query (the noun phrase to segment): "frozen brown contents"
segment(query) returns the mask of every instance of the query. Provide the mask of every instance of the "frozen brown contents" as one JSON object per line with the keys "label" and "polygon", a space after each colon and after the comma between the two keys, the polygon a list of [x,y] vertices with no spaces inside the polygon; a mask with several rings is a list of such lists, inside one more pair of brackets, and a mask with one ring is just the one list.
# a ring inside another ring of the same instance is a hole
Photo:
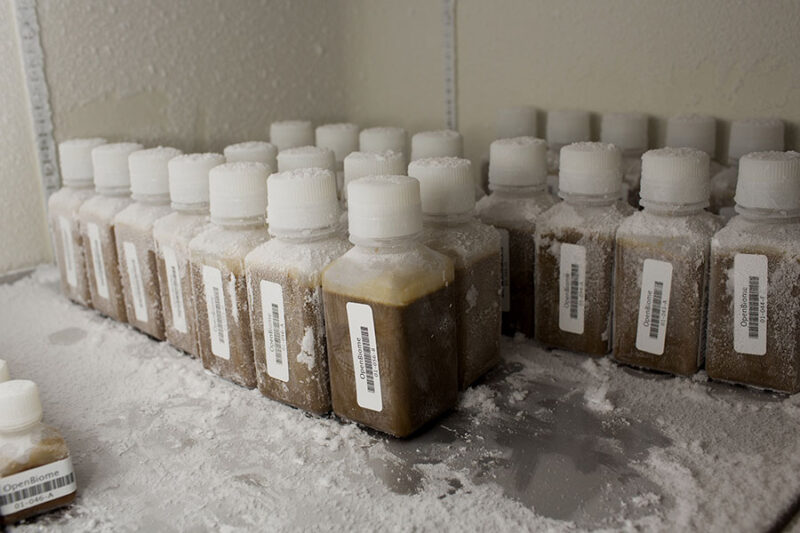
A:
{"label": "frozen brown contents", "polygon": [[82,305],[91,306],[91,298],[87,276],[86,258],[78,220],[78,211],[81,205],[94,194],[93,188],[89,187],[77,188],[65,187],[50,197],[48,204],[49,222],[55,254],[60,273],[61,287],[63,293],[71,300]]}

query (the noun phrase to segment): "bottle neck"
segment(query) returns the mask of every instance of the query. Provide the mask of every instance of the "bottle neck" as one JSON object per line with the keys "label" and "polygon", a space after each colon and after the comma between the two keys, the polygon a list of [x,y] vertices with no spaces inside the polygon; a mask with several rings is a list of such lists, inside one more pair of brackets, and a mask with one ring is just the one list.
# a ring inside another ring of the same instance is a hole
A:
{"label": "bottle neck", "polygon": [[99,195],[111,197],[129,197],[131,193],[129,186],[108,187],[104,186],[96,186],[95,191]]}
{"label": "bottle neck", "polygon": [[443,227],[453,227],[462,225],[475,219],[474,209],[466,212],[453,214],[423,214],[423,225]]}
{"label": "bottle neck", "polygon": [[417,244],[419,233],[406,236],[387,238],[374,238],[362,237],[350,233],[350,242],[354,244],[358,249],[366,253],[379,254],[383,254],[400,253],[414,247]]}
{"label": "bottle neck", "polygon": [[680,203],[654,202],[641,199],[640,204],[646,212],[661,216],[676,216],[674,217],[688,216],[702,213],[709,204],[707,201],[695,203]]}
{"label": "bottle neck", "polygon": [[278,240],[290,243],[300,244],[324,240],[333,237],[340,229],[340,225],[336,224],[320,228],[292,230],[278,229],[270,226],[269,231],[271,236]]}
{"label": "bottle neck", "polygon": [[753,222],[764,223],[794,223],[800,221],[800,209],[792,210],[761,209],[749,208],[736,204],[735,211],[745,219]]}
{"label": "bottle neck", "polygon": [[165,205],[169,205],[170,201],[169,193],[163,194],[148,194],[134,193],[132,196],[133,200],[139,203],[147,205],[160,206]]}
{"label": "bottle neck", "polygon": [[530,197],[547,194],[547,183],[527,186],[511,186],[492,184],[490,182],[489,187],[490,191],[500,197]]}
{"label": "bottle neck", "polygon": [[266,223],[265,216],[237,217],[215,217],[212,213],[211,222],[218,226],[229,229],[252,229],[265,226]]}
{"label": "bottle neck", "polygon": [[175,211],[186,214],[199,214],[201,215],[209,213],[209,202],[197,203],[187,203],[171,202],[171,208]]}
{"label": "bottle neck", "polygon": [[620,193],[618,192],[612,194],[598,195],[590,195],[570,193],[559,191],[559,195],[568,205],[583,206],[593,206],[600,207],[613,205],[620,199]]}

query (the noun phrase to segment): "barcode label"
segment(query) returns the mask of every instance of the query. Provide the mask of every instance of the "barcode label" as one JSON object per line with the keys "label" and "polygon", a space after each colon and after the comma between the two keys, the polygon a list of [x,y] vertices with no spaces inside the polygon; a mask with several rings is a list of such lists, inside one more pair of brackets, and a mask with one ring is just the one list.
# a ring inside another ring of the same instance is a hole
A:
{"label": "barcode label", "polygon": [[560,245],[559,288],[559,328],[564,331],[577,334],[584,334],[585,285],[586,251],[585,246],[563,243]]}
{"label": "barcode label", "polygon": [[109,291],[103,255],[103,251],[98,226],[92,222],[87,225],[87,232],[89,237],[93,268],[98,295],[105,299],[109,299]]}
{"label": "barcode label", "polygon": [[165,272],[167,279],[167,285],[172,317],[172,327],[176,330],[182,333],[187,333],[188,329],[186,319],[182,287],[182,281],[176,255],[172,248],[166,246],[162,248],[162,252],[165,263]]}
{"label": "barcode label", "polygon": [[743,354],[766,355],[768,268],[768,260],[766,256],[753,254],[737,254],[734,259],[734,311],[733,315],[734,343],[735,351]]}
{"label": "barcode label", "polygon": [[76,481],[70,457],[62,460],[16,474],[4,477],[0,481],[0,515],[7,516],[68,495],[76,491]]}
{"label": "barcode label", "polygon": [[377,345],[372,310],[369,305],[352,302],[348,302],[346,306],[347,311],[357,397],[357,402],[360,407],[378,412],[382,411],[382,397]]}
{"label": "barcode label", "polygon": [[642,351],[662,356],[664,352],[673,267],[671,263],[646,258],[643,265],[640,296],[636,344],[636,348]]}
{"label": "barcode label", "polygon": [[509,231],[499,228],[497,230],[501,237],[501,262],[502,284],[502,312],[510,312],[510,263],[509,240]]}
{"label": "barcode label", "polygon": [[146,297],[144,293],[144,289],[141,270],[137,252],[135,245],[130,242],[124,242],[123,246],[130,287],[130,292],[132,297],[136,320],[143,322],[148,322],[148,314]]}
{"label": "barcode label", "polygon": [[220,270],[204,264],[202,272],[208,319],[212,354],[223,359],[230,360],[230,349],[226,307],[224,297],[222,274]]}
{"label": "barcode label", "polygon": [[75,255],[71,225],[68,219],[60,215],[58,219],[60,232],[62,239],[62,258],[67,280],[69,286],[73,287],[77,287],[77,279]]}
{"label": "barcode label", "polygon": [[286,341],[286,328],[284,308],[283,291],[281,285],[263,279],[260,284],[262,312],[264,327],[264,333],[266,352],[267,373],[271,377],[285,382],[289,381],[288,351]]}

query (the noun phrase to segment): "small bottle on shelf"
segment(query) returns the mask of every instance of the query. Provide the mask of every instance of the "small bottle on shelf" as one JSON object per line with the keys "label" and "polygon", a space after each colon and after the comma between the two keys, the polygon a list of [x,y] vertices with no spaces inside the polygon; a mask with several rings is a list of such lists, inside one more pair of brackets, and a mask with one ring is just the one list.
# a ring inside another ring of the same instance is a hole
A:
{"label": "small bottle on shelf", "polygon": [[336,123],[332,124],[326,124],[316,128],[316,146],[333,150],[336,162],[337,194],[340,200],[342,199],[344,194],[343,161],[352,152],[358,151],[359,147],[359,129],[358,125],[350,123]]}
{"label": "small bottle on shelf", "polygon": [[364,152],[382,153],[389,150],[403,154],[404,160],[407,159],[407,133],[403,128],[395,127],[373,127],[362,130],[359,135],[359,151]]}
{"label": "small bottle on shelf", "polygon": [[313,146],[303,146],[283,150],[278,153],[277,160],[278,167],[277,172],[286,172],[292,170],[303,168],[318,168],[330,170],[334,173],[336,168],[334,152],[330,149]]}
{"label": "small bottle on shelf", "polygon": [[411,150],[410,159],[412,162],[419,159],[438,157],[454,157],[459,158],[463,156],[463,140],[462,136],[459,132],[452,130],[436,130],[432,131],[425,131],[414,134],[411,139]]}
{"label": "small bottle on shelf", "polygon": [[[511,106],[498,109],[495,120],[495,140],[499,139],[529,136],[530,137],[538,137],[538,128],[537,109],[530,106]],[[490,194],[488,177],[489,167],[489,159],[488,154],[484,153],[481,162],[479,185],[484,195]]]}
{"label": "small bottle on shelf", "polygon": [[404,157],[402,153],[389,150],[382,152],[353,152],[346,157],[344,163],[344,196],[342,200],[342,206],[345,211],[347,208],[347,188],[350,183],[363,177],[377,175],[401,175],[405,174],[407,170]]}
{"label": "small bottle on shelf", "polygon": [[726,168],[716,160],[716,122],[714,118],[708,115],[690,114],[671,116],[667,122],[665,147],[678,148],[685,147],[692,148],[708,153],[710,160],[710,176],[714,176]]}
{"label": "small bottle on shelf", "polygon": [[264,164],[270,169],[274,171],[277,167],[277,157],[278,151],[276,147],[268,142],[258,141],[249,141],[226,146],[223,153],[227,163],[240,162],[259,162]]}
{"label": "small bottle on shelf", "polygon": [[641,174],[641,157],[648,147],[648,121],[647,116],[641,113],[607,113],[602,115],[601,121],[600,142],[612,144],[622,151],[623,161],[623,175],[622,198],[635,208],[639,208],[639,194]]}
{"label": "small bottle on shelf", "polygon": [[309,146],[314,144],[314,130],[311,122],[304,120],[286,120],[273,122],[270,126],[270,142],[279,152],[286,149],[303,146]]}
{"label": "small bottle on shelf", "polygon": [[581,110],[555,110],[547,112],[546,139],[548,144],[547,159],[548,176],[547,181],[549,192],[553,195],[557,195],[559,189],[558,184],[558,177],[560,150],[567,145],[578,142],[587,142],[591,140],[591,129],[590,112]]}

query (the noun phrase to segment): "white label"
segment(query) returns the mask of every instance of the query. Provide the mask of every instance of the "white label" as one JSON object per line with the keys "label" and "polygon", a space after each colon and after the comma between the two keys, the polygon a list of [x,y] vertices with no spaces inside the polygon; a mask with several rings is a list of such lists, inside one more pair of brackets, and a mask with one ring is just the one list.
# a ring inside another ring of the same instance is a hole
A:
{"label": "white label", "polygon": [[163,247],[162,252],[165,263],[165,274],[167,278],[168,293],[172,315],[172,325],[174,329],[182,333],[188,333],[183,296],[181,277],[175,252],[171,247]]}
{"label": "white label", "polygon": [[501,238],[501,263],[502,285],[502,312],[510,312],[510,263],[509,240],[509,233],[507,230],[498,228]]}
{"label": "white label", "polygon": [[357,402],[360,407],[378,412],[382,411],[382,397],[377,345],[372,310],[369,305],[352,302],[348,302],[346,306],[347,311],[357,397]]}
{"label": "white label", "polygon": [[230,352],[228,326],[221,271],[216,268],[203,265],[203,281],[206,300],[212,353],[216,356],[230,361]]}
{"label": "white label", "polygon": [[70,457],[62,460],[5,477],[0,478],[0,515],[8,516],[42,504],[68,495],[76,491],[76,481]]}
{"label": "white label", "polygon": [[664,349],[668,317],[668,311],[671,288],[671,281],[673,268],[671,263],[646,258],[643,265],[636,343],[636,349],[658,355],[663,355]]}
{"label": "white label", "polygon": [[560,247],[559,306],[559,328],[564,331],[577,334],[584,334],[585,283],[586,251],[584,246],[562,243]]}
{"label": "white label", "polygon": [[109,291],[104,262],[102,246],[98,226],[92,222],[87,225],[87,230],[90,242],[90,247],[98,295],[105,299],[109,299]]}
{"label": "white label", "polygon": [[266,351],[267,374],[271,377],[285,382],[289,381],[288,351],[286,341],[286,328],[283,297],[281,285],[263,279],[260,284],[262,312],[264,325],[264,336]]}
{"label": "white label", "polygon": [[72,287],[77,287],[77,281],[75,255],[71,227],[69,220],[63,216],[59,216],[59,226],[63,244],[62,249],[62,253],[67,280],[68,284]]}
{"label": "white label", "polygon": [[765,255],[743,254],[737,254],[734,259],[734,311],[733,315],[734,345],[735,352],[756,355],[765,355],[767,347],[767,300],[768,278],[768,259]]}
{"label": "white label", "polygon": [[144,289],[140,265],[135,245],[130,242],[124,242],[123,246],[130,287],[130,291],[133,300],[135,315],[136,319],[141,322],[148,322],[148,315],[146,297],[144,293]]}

